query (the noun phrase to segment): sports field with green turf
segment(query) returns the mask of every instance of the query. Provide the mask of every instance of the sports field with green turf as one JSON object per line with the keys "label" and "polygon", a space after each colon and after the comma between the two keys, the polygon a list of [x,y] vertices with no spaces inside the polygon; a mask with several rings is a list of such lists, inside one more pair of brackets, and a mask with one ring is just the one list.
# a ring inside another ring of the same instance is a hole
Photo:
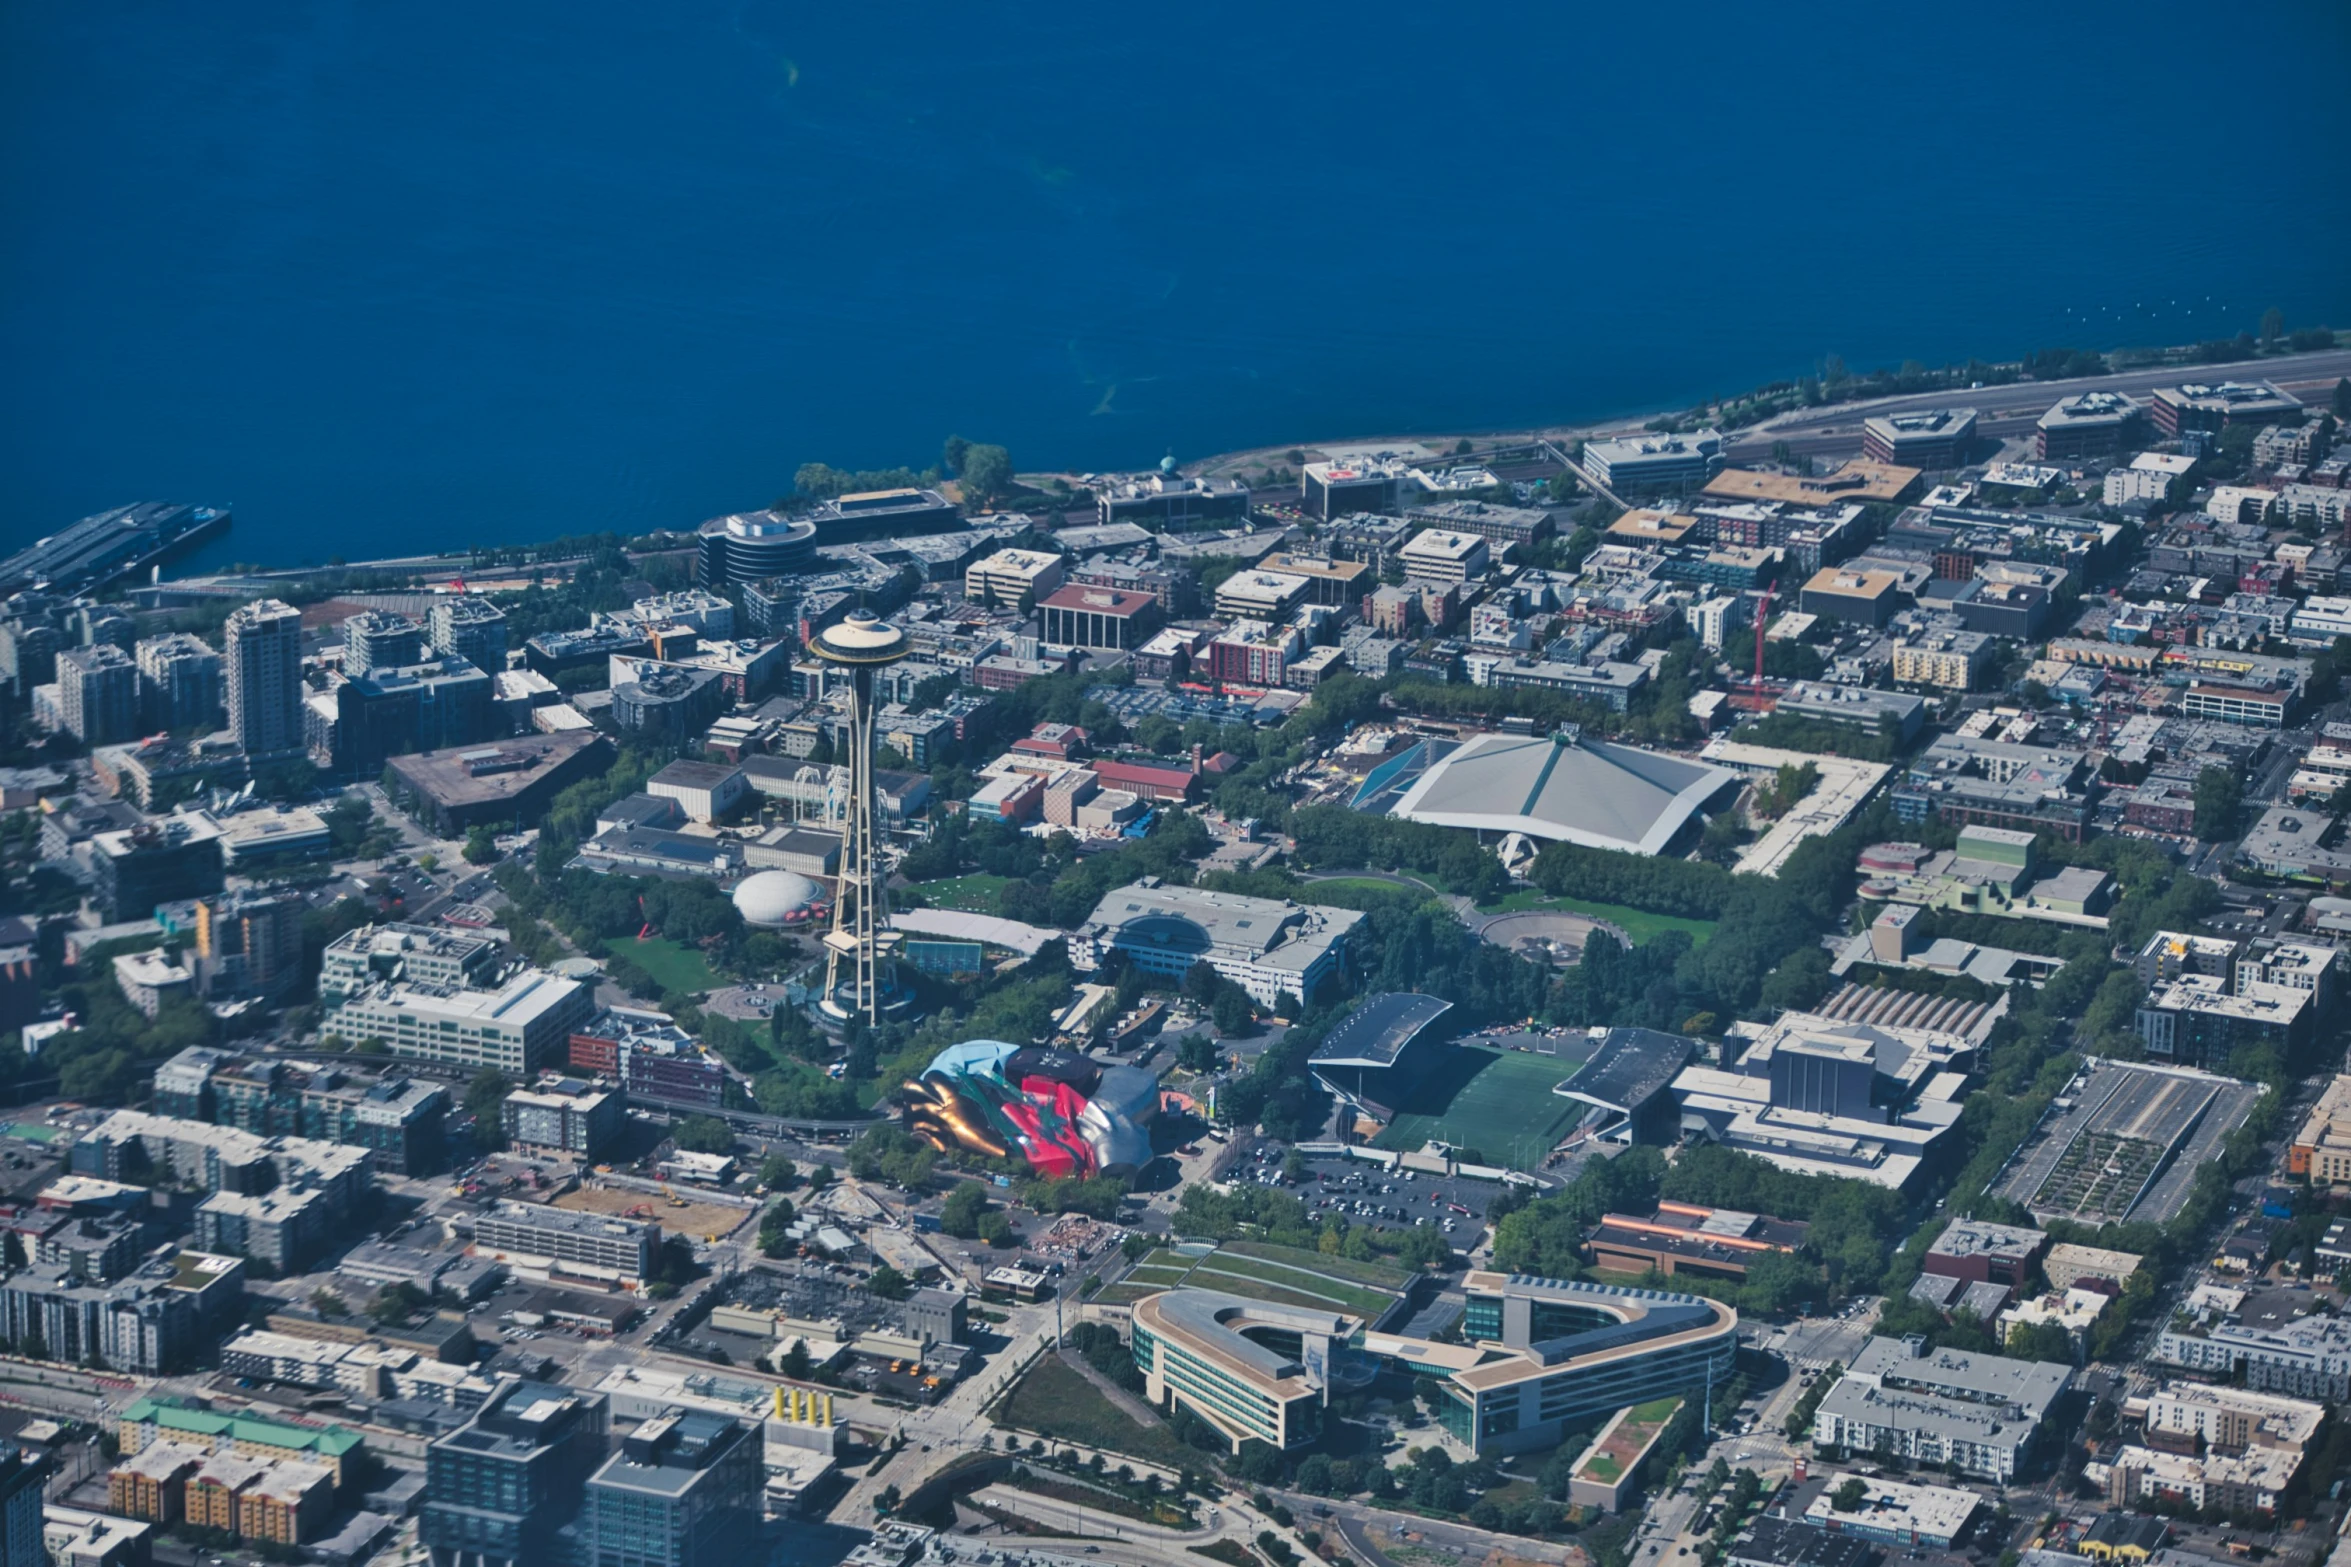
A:
{"label": "sports field with green turf", "polygon": [[1379,1148],[1412,1151],[1433,1140],[1477,1151],[1495,1163],[1524,1170],[1535,1167],[1587,1107],[1554,1094],[1553,1088],[1572,1074],[1581,1057],[1486,1050],[1464,1045],[1435,1070],[1374,1144]]}

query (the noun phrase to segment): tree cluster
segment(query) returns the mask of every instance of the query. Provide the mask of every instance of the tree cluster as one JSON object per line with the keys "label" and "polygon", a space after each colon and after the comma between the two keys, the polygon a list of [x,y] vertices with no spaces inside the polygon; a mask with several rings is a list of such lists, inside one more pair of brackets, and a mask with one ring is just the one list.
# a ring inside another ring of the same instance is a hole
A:
{"label": "tree cluster", "polygon": [[917,1191],[927,1184],[935,1168],[938,1154],[928,1143],[893,1126],[878,1125],[861,1134],[847,1149],[847,1164],[851,1173],[862,1180],[882,1180],[905,1191]]}
{"label": "tree cluster", "polygon": [[1753,811],[1756,816],[1768,819],[1780,817],[1800,802],[1818,786],[1821,776],[1818,766],[1808,762],[1801,764],[1783,764],[1770,782],[1757,787],[1753,799]]}
{"label": "tree cluster", "polygon": [[1316,1218],[1293,1193],[1249,1184],[1222,1195],[1203,1185],[1186,1186],[1175,1217],[1175,1233],[1192,1238],[1223,1240],[1248,1235],[1279,1244],[1364,1262],[1386,1255],[1402,1266],[1416,1270],[1449,1263],[1452,1253],[1441,1232],[1431,1226],[1394,1231],[1352,1225],[1338,1213]]}
{"label": "tree cluster", "polygon": [[[1871,729],[1790,714],[1776,713],[1741,726],[1736,735],[1741,743],[1876,762],[1892,762],[1904,749],[1897,735],[1885,728]],[[1772,662],[1767,649],[1767,666]]]}
{"label": "tree cluster", "polygon": [[1001,1248],[1013,1244],[1016,1238],[1009,1218],[1002,1209],[989,1204],[986,1188],[976,1181],[963,1181],[949,1195],[942,1209],[941,1226],[943,1232],[959,1238],[980,1240],[993,1247]]}
{"label": "tree cluster", "polygon": [[920,472],[904,467],[867,470],[841,470],[821,462],[806,462],[796,469],[791,493],[777,502],[778,509],[788,509],[796,503],[829,500],[844,495],[880,490],[926,487],[938,483],[941,476],[936,468]]}
{"label": "tree cluster", "polygon": [[[1582,1256],[1585,1235],[1606,1213],[1648,1214],[1661,1199],[1709,1207],[1736,1207],[1811,1225],[1800,1252],[1758,1254],[1743,1281],[1695,1281],[1695,1285],[1753,1312],[1776,1315],[1823,1299],[1827,1293],[1877,1290],[1895,1245],[1908,1225],[1900,1197],[1872,1184],[1832,1177],[1793,1175],[1738,1151],[1709,1147],[1691,1150],[1670,1167],[1656,1151],[1637,1147],[1614,1159],[1593,1162],[1567,1187],[1499,1220],[1494,1249],[1496,1265],[1508,1271],[1571,1279],[1589,1272]],[[1693,1288],[1693,1280],[1676,1278],[1675,1287]]]}
{"label": "tree cluster", "polygon": [[1145,1387],[1145,1378],[1134,1362],[1127,1346],[1115,1328],[1106,1323],[1080,1322],[1069,1329],[1065,1336],[1065,1345],[1081,1354],[1090,1366],[1127,1392],[1141,1394]]}
{"label": "tree cluster", "polygon": [[729,1124],[719,1117],[708,1115],[689,1115],[672,1127],[671,1137],[679,1150],[706,1154],[723,1155],[731,1153],[735,1145],[735,1136]]}

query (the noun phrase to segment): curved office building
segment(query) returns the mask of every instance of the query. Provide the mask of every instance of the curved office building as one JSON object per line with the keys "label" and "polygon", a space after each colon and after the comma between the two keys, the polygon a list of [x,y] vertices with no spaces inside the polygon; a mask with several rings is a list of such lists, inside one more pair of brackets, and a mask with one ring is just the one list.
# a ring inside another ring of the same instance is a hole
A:
{"label": "curved office building", "polygon": [[1144,1298],[1133,1307],[1132,1353],[1154,1404],[1182,1403],[1229,1438],[1237,1452],[1242,1441],[1254,1439],[1285,1449],[1309,1443],[1321,1433],[1331,1355],[1360,1330],[1359,1320],[1342,1314],[1249,1300],[1211,1290],[1179,1288]]}
{"label": "curved office building", "polygon": [[700,531],[698,581],[704,587],[715,589],[729,582],[748,582],[809,571],[814,568],[817,527],[813,521],[785,517],[771,510],[731,515],[703,525]]}
{"label": "curved office building", "polygon": [[1365,1330],[1357,1319],[1193,1289],[1173,1289],[1135,1303],[1132,1352],[1154,1402],[1180,1402],[1239,1444],[1251,1438],[1289,1449],[1317,1436],[1335,1361],[1343,1356],[1366,1356],[1395,1370],[1439,1380],[1449,1397],[1439,1415],[1449,1432],[1482,1454],[1552,1446],[1571,1427],[1594,1425],[1618,1409],[1668,1395],[1702,1396],[1732,1372],[1738,1313],[1723,1303],[1692,1295],[1475,1271],[1465,1280],[1464,1344],[1445,1343]]}

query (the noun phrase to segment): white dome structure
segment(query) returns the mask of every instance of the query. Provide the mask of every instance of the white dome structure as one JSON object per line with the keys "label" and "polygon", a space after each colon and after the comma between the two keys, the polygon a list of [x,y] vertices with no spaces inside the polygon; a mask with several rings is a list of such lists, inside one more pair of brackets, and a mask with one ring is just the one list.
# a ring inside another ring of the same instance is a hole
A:
{"label": "white dome structure", "polygon": [[753,874],[738,885],[733,894],[733,902],[747,924],[757,927],[773,928],[803,923],[825,912],[826,896],[819,884],[803,874],[780,870],[768,870]]}

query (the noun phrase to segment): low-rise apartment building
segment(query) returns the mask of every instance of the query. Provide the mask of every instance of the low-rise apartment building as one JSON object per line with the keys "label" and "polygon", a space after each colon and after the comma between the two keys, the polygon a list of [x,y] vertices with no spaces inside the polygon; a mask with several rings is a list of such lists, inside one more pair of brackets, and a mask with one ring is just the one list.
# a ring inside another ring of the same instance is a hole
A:
{"label": "low-rise apartment building", "polygon": [[489,990],[402,981],[380,984],[346,997],[322,1018],[322,1031],[358,1043],[377,1039],[394,1055],[470,1068],[493,1068],[518,1079],[563,1058],[569,1034],[593,1013],[592,993],[586,986],[541,970],[523,969]]}
{"label": "low-rise apartment building", "polygon": [[1893,656],[1893,678],[1899,684],[1922,684],[1955,691],[1973,690],[1992,667],[1995,649],[1992,637],[1984,632],[1940,630],[1896,640]]}
{"label": "low-rise apartment building", "polygon": [[2242,1372],[2245,1387],[2258,1391],[2339,1402],[2351,1397],[2351,1320],[2313,1315],[2270,1327],[2227,1322],[2205,1326],[2177,1322],[2160,1333],[2153,1358],[2191,1370],[2227,1377]]}
{"label": "low-rise apartment building", "polygon": [[662,1240],[659,1224],[510,1201],[501,1203],[495,1212],[477,1216],[472,1222],[476,1253],[507,1262],[519,1272],[552,1279],[569,1278],[607,1288],[641,1289],[651,1278]]}
{"label": "low-rise apartment building", "polygon": [[1819,1405],[1812,1437],[1818,1446],[1865,1453],[1888,1450],[1912,1462],[1944,1464],[1963,1474],[2002,1483],[2013,1480],[2036,1442],[2042,1421],[2073,1380],[2073,1367],[1928,1347],[1923,1339],[1873,1338]]}
{"label": "low-rise apartment building", "polygon": [[2289,1145],[2288,1173],[2307,1177],[2315,1187],[2351,1187],[2351,1074],[2337,1074],[2325,1089]]}

